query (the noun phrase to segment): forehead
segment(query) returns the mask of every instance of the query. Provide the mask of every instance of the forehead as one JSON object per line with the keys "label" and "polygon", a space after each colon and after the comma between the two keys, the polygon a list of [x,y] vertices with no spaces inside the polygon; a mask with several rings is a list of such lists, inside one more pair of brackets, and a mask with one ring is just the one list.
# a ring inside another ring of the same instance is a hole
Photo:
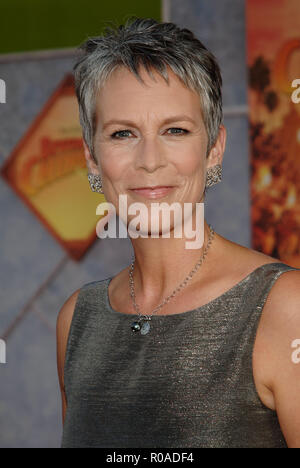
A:
{"label": "forehead", "polygon": [[187,87],[173,71],[168,66],[167,69],[169,84],[164,79],[155,69],[151,69],[152,76],[150,76],[146,69],[142,67],[139,69],[139,73],[144,83],[141,83],[135,75],[129,70],[122,65],[115,70],[104,84],[98,91],[96,103],[96,108],[97,120],[101,121],[112,118],[120,117],[131,118],[135,115],[148,112],[155,114],[189,114],[194,118],[201,118],[201,108],[199,95],[193,90]]}

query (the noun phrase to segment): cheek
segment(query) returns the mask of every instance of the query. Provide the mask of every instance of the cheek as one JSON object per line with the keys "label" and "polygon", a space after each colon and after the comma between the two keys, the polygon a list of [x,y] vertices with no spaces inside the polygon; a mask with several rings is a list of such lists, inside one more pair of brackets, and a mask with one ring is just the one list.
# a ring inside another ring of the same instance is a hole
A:
{"label": "cheek", "polygon": [[202,173],[204,169],[204,160],[202,154],[201,156],[201,151],[197,151],[186,151],[181,154],[180,158],[176,158],[176,166],[179,173],[185,176],[191,176],[198,177],[200,173]]}
{"label": "cheek", "polygon": [[[165,156],[168,160],[170,170],[174,171],[174,167],[177,173],[187,178],[199,178],[205,169],[205,147],[198,141],[191,144],[185,144],[180,147],[167,148]],[[132,177],[133,166],[132,161],[133,156],[128,149],[112,147],[104,144],[101,148],[99,146],[100,164],[103,175],[110,180],[115,182],[123,180],[128,176]]]}
{"label": "cheek", "polygon": [[113,151],[109,151],[109,149],[105,149],[101,151],[100,163],[102,171],[103,176],[112,181],[117,181],[121,179],[128,168],[128,162],[125,158],[120,155],[116,155]]}

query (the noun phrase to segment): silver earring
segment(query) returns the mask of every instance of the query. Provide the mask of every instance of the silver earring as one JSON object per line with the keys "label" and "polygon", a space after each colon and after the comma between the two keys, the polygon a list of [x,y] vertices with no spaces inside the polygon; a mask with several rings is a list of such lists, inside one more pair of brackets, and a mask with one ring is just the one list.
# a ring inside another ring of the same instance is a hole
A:
{"label": "silver earring", "polygon": [[215,166],[208,168],[206,176],[206,187],[210,187],[216,184],[222,180],[222,166],[219,164],[215,165]]}
{"label": "silver earring", "polygon": [[103,193],[102,188],[102,183],[101,176],[90,173],[88,173],[88,178],[90,185],[92,191],[94,192]]}

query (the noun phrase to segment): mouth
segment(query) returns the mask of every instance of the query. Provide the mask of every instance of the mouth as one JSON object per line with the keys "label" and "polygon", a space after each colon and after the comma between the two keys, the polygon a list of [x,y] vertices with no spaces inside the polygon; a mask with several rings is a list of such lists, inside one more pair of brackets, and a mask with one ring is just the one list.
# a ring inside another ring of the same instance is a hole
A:
{"label": "mouth", "polygon": [[161,198],[165,196],[171,192],[175,187],[176,186],[155,186],[151,187],[141,187],[128,189],[131,191],[143,197],[154,199]]}

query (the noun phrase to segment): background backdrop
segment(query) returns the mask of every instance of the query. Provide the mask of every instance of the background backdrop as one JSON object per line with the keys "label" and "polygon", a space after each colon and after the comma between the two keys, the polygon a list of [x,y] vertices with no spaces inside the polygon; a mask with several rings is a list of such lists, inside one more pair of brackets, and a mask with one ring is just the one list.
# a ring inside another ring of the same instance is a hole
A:
{"label": "background backdrop", "polygon": [[[248,88],[246,6],[245,0],[179,0],[140,2],[78,0],[74,3],[68,0],[43,1],[1,0],[0,17],[4,19],[0,32],[0,78],[6,82],[6,104],[0,104],[0,165],[5,163],[20,140],[64,77],[72,68],[75,47],[89,36],[100,34],[105,21],[123,22],[130,15],[134,15],[172,21],[183,27],[190,28],[216,56],[220,64],[223,78],[224,120],[228,135],[223,167],[223,181],[208,191],[206,202],[206,218],[220,234],[247,247],[251,247],[251,191],[250,130],[247,92]],[[113,275],[130,263],[132,250],[129,239],[96,239],[79,262],[74,260],[4,179],[0,177],[0,238],[1,242],[0,287],[1,297],[0,334],[6,342],[6,364],[0,364],[0,422],[1,426],[0,447],[59,447],[61,436],[61,404],[56,365],[56,348],[55,327],[58,311],[68,296],[85,283]]]}

